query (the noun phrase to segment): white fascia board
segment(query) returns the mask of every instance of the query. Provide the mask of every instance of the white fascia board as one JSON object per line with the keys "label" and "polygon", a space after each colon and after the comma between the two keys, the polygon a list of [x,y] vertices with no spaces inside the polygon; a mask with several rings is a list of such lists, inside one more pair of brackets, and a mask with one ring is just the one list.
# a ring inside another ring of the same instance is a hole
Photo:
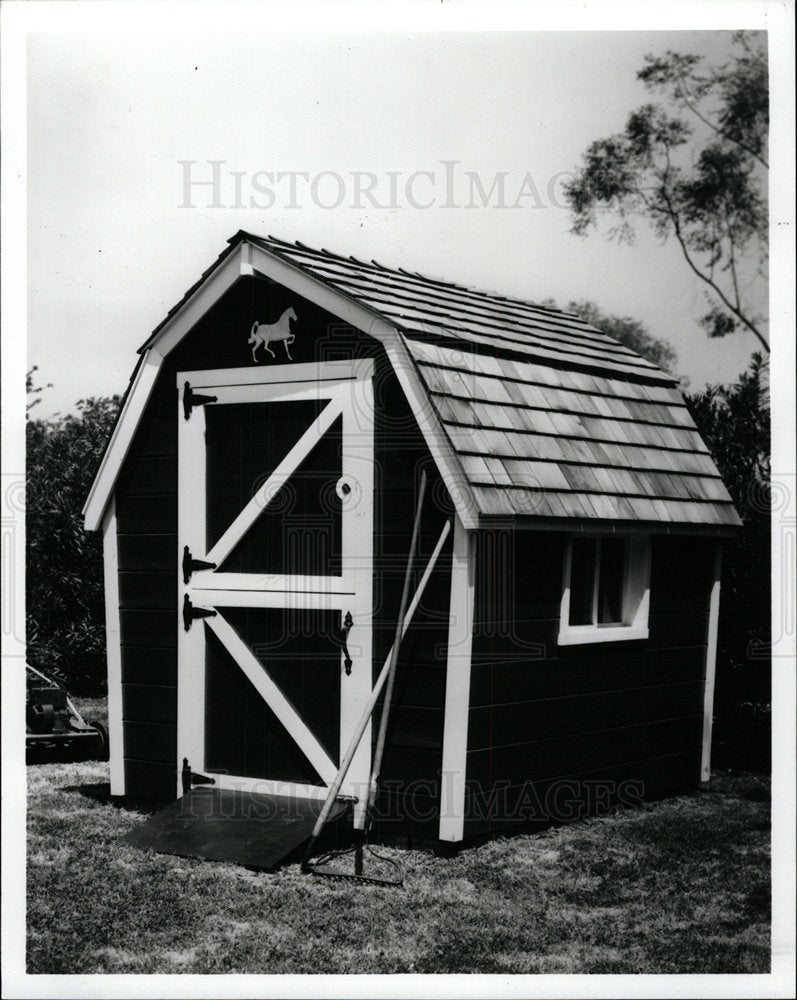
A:
{"label": "white fascia board", "polygon": [[104,512],[112,495],[115,483],[155,383],[163,358],[158,351],[150,348],[143,357],[130,389],[83,509],[84,525],[87,531],[97,531],[101,526]]}
{"label": "white fascia board", "polygon": [[382,344],[420,428],[425,441],[449,489],[455,509],[466,529],[470,530],[478,528],[478,509],[458,459],[435,414],[398,329],[374,312],[287,261],[255,245],[251,245],[251,264],[254,270],[313,302],[318,306],[377,340]]}
{"label": "white fascia board", "polygon": [[220,263],[163,327],[143,348],[143,357],[130,389],[83,510],[85,529],[91,531],[98,530],[121,468],[155,383],[158,372],[164,359],[212,306],[240,277],[253,274],[249,260],[249,244],[244,244]]}
{"label": "white fascia board", "polygon": [[217,265],[201,284],[147,343],[144,347],[155,347],[165,357],[179,344],[181,340],[230,287],[241,277],[253,275],[249,259],[249,244],[244,243]]}

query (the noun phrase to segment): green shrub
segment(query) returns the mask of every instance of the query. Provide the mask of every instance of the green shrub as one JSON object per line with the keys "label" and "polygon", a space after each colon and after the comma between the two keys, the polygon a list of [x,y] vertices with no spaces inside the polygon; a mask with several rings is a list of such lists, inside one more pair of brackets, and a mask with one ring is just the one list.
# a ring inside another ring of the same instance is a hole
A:
{"label": "green shrub", "polygon": [[708,386],[704,392],[685,395],[687,403],[744,523],[736,538],[727,540],[723,548],[723,559],[715,700],[715,730],[720,762],[734,766],[769,766],[771,690],[771,654],[770,461],[770,410],[765,378],[766,364],[759,353],[752,356],[751,367],[732,386]]}
{"label": "green shrub", "polygon": [[[119,408],[119,397],[82,399],[77,405],[78,413],[37,420],[28,416],[26,427],[27,477],[26,530],[27,661],[45,673],[60,679],[76,694],[99,695],[105,690],[105,646],[102,547],[101,536],[83,530],[81,511]],[[28,375],[28,391],[34,397],[40,390],[32,387],[32,372]]]}

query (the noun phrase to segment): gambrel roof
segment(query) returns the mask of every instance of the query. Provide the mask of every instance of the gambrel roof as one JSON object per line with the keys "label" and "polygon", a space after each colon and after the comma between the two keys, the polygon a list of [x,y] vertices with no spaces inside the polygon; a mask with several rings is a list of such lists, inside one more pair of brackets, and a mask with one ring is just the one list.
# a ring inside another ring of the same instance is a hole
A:
{"label": "gambrel roof", "polygon": [[[207,309],[239,276],[263,273],[382,342],[446,482],[453,485],[458,511],[467,527],[477,527],[482,518],[506,517],[547,527],[606,527],[608,522],[643,522],[656,531],[689,525],[716,532],[741,523],[673,378],[649,361],[571,313],[489,293],[283,241],[238,232],[217,261],[170,312],[143,347],[144,368],[156,366],[145,381],[151,389],[159,362]],[[116,431],[85,509],[87,527],[97,527],[108,500],[124,443]],[[130,408],[128,397],[119,425],[137,422],[143,403]]]}

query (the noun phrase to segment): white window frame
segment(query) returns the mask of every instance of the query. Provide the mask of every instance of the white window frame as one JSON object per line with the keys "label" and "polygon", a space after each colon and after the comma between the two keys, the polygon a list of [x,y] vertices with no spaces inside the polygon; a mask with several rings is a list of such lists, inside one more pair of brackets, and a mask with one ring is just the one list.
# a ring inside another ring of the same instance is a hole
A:
{"label": "white window frame", "polygon": [[[650,592],[650,538],[646,535],[596,535],[569,536],[565,549],[558,644],[566,645],[647,639],[649,635],[648,623]],[[623,624],[605,624],[569,625],[570,607],[572,548],[575,537],[584,538],[621,538],[625,541],[626,549],[622,604],[623,608]]]}

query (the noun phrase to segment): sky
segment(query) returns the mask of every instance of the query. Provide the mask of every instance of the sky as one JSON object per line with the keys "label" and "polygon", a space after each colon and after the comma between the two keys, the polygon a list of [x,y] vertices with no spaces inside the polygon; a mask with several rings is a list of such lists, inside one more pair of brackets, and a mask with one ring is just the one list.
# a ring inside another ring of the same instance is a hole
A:
{"label": "sky", "polygon": [[238,32],[44,31],[27,36],[27,365],[38,365],[38,384],[52,383],[35,413],[69,412],[79,398],[123,392],[141,343],[240,228],[529,299],[592,300],[606,313],[633,317],[676,348],[678,370],[696,389],[706,382],[731,381],[746,367],[757,341],[748,333],[710,342],[695,321],[707,306],[702,284],[690,274],[674,242],[663,244],[640,222],[633,247],[607,240],[605,224],[586,238],[573,235],[561,188],[591,141],[622,129],[629,110],[651,98],[635,77],[645,54],[673,48],[721,62],[730,49],[728,31],[511,31],[270,32],[264,29]]}

